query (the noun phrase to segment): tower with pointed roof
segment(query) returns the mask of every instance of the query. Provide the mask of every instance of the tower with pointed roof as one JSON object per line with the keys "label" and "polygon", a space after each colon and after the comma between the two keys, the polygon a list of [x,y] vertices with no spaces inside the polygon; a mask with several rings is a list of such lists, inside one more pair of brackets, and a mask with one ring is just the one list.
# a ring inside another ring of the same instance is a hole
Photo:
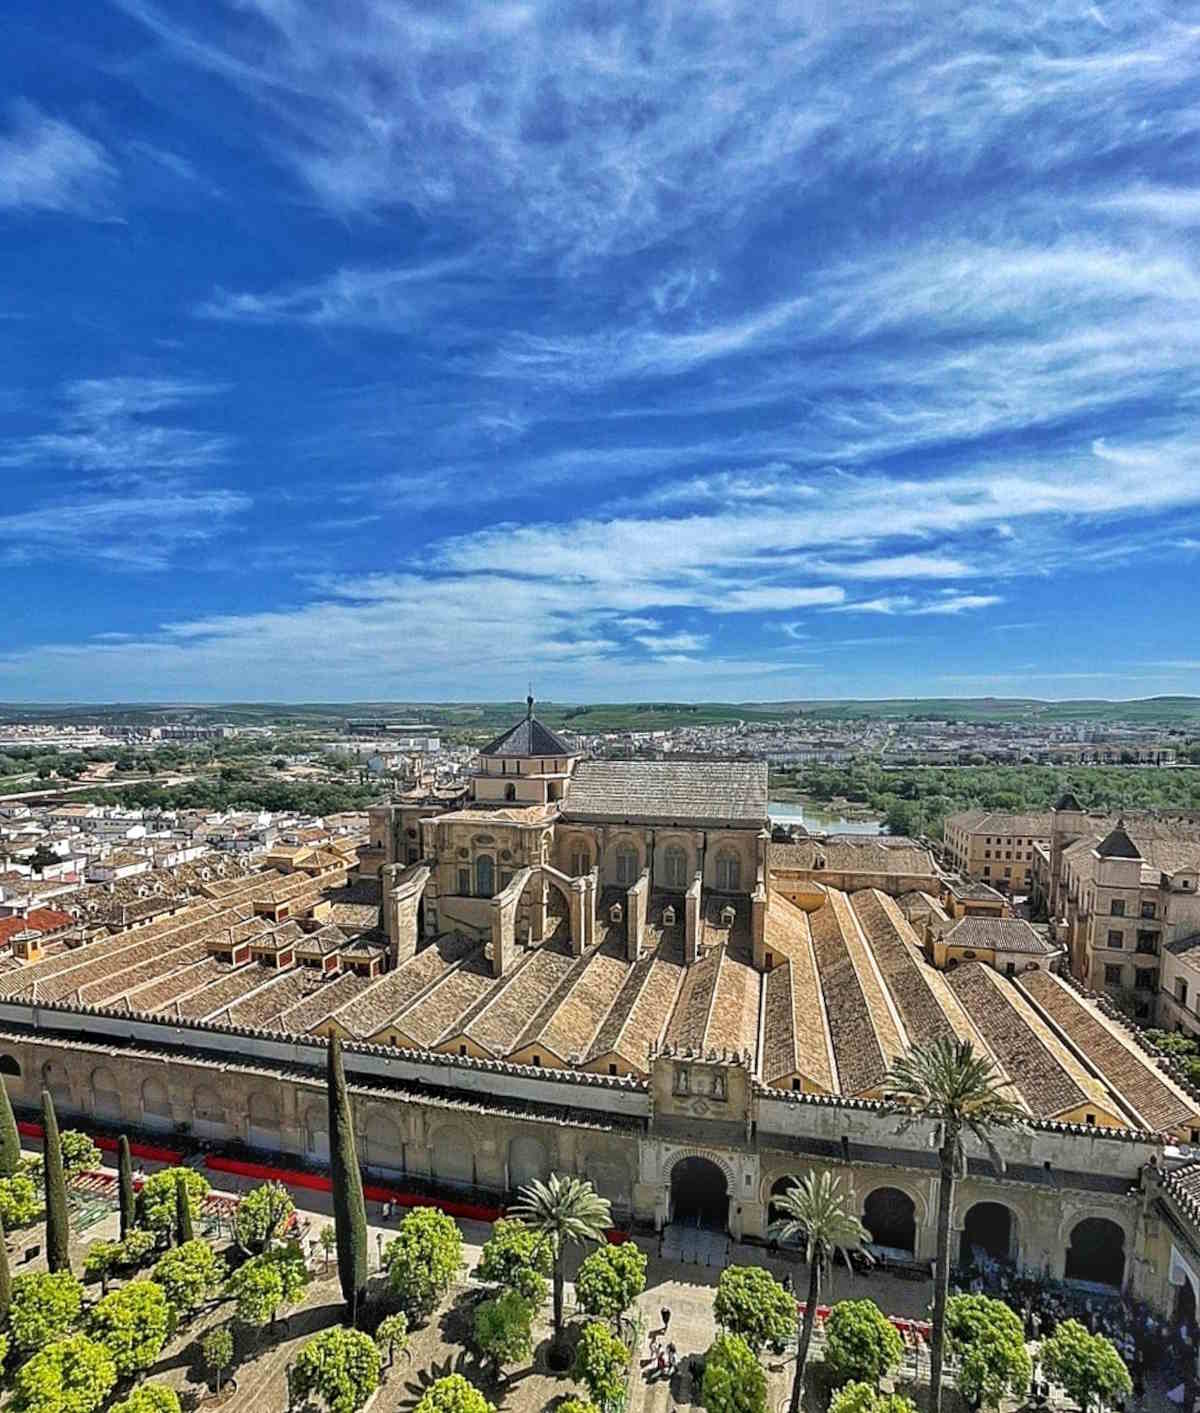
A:
{"label": "tower with pointed roof", "polygon": [[506,804],[520,806],[549,805],[565,799],[570,777],[580,754],[556,733],[539,721],[534,713],[535,699],[531,690],[526,699],[527,710],[524,717],[481,749],[479,756],[479,766],[472,783],[473,800],[480,804]]}

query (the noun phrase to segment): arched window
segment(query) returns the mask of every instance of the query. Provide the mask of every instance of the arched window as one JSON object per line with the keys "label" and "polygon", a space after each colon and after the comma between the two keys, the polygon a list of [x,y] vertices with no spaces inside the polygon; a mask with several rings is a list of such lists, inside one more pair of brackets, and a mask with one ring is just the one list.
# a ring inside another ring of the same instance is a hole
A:
{"label": "arched window", "polygon": [[515,785],[510,783],[505,788],[505,801],[516,801],[516,789]]}
{"label": "arched window", "polygon": [[493,858],[489,855],[484,854],[478,856],[475,862],[475,894],[480,897],[489,898],[494,895],[495,864]]}
{"label": "arched window", "polygon": [[635,850],[627,845],[618,848],[616,855],[616,880],[619,885],[630,886],[636,882],[638,871],[638,856]]}
{"label": "arched window", "polygon": [[722,892],[735,892],[740,890],[741,875],[740,870],[740,860],[736,854],[728,853],[723,853],[718,855],[716,866],[716,890]]}
{"label": "arched window", "polygon": [[570,856],[570,872],[573,877],[582,877],[589,873],[591,865],[590,853],[583,847],[575,845]]}
{"label": "arched window", "polygon": [[18,1060],[13,1056],[9,1054],[0,1054],[0,1074],[20,1077],[21,1073],[21,1069]]}
{"label": "arched window", "polygon": [[665,847],[663,856],[664,886],[674,890],[687,890],[687,852],[678,844]]}

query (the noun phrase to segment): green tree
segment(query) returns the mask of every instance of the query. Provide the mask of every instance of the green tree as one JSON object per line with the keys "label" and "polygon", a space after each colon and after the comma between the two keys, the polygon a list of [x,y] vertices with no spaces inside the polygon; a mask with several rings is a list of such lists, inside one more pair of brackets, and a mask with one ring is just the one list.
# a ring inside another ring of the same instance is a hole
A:
{"label": "green tree", "polygon": [[534,1231],[519,1219],[500,1218],[493,1225],[491,1235],[482,1248],[480,1260],[474,1273],[478,1280],[504,1288],[516,1290],[536,1308],[545,1300],[547,1280],[551,1273],[553,1262],[551,1245],[546,1237]]}
{"label": "green tree", "polygon": [[918,1413],[915,1404],[908,1398],[898,1393],[883,1394],[866,1382],[852,1381],[837,1391],[830,1403],[829,1413]]}
{"label": "green tree", "polygon": [[904,1351],[900,1335],[872,1300],[843,1300],[834,1305],[826,1322],[825,1364],[835,1386],[851,1381],[864,1381],[876,1388],[883,1376],[899,1365]]}
{"label": "green tree", "polygon": [[1028,1393],[1032,1375],[1032,1362],[1026,1349],[1022,1321],[1005,1302],[980,1295],[958,1295],[948,1299],[946,1316],[948,1348],[960,1358],[959,1389],[969,1400],[998,1409],[1002,1398],[1009,1394],[1020,1400]]}
{"label": "green tree", "polygon": [[63,1130],[60,1136],[60,1148],[64,1173],[68,1178],[80,1172],[94,1170],[100,1167],[102,1161],[101,1150],[86,1133],[74,1130]]}
{"label": "green tree", "polygon": [[1023,1127],[1024,1114],[1003,1090],[1007,1084],[991,1059],[975,1052],[971,1042],[941,1038],[926,1047],[918,1047],[895,1062],[885,1085],[885,1096],[890,1105],[911,1120],[931,1122],[939,1145],[939,1200],[930,1350],[931,1372],[929,1413],[941,1413],[941,1391],[946,1338],[946,1307],[951,1259],[951,1216],[956,1183],[967,1171],[965,1139],[969,1133],[986,1148],[999,1172],[1005,1168],[993,1138],[999,1130]]}
{"label": "green tree", "polygon": [[108,1294],[108,1281],[113,1271],[120,1263],[123,1252],[121,1243],[101,1240],[91,1243],[85,1251],[83,1271],[83,1279],[86,1283],[101,1282],[101,1296]]}
{"label": "green tree", "polygon": [[606,1243],[589,1254],[581,1264],[575,1280],[576,1303],[589,1315],[619,1324],[620,1319],[645,1289],[647,1258],[633,1241],[615,1245]]}
{"label": "green tree", "polygon": [[389,1369],[393,1365],[397,1351],[404,1352],[408,1347],[409,1342],[407,1317],[401,1312],[395,1312],[383,1318],[376,1330],[375,1338],[379,1349],[387,1351]]}
{"label": "green tree", "polygon": [[595,1404],[587,1400],[572,1397],[563,1400],[557,1407],[557,1413],[601,1413]]}
{"label": "green tree", "polygon": [[[6,1324],[11,1302],[11,1277],[5,1236],[2,1224],[0,1224],[0,1328]],[[0,1368],[4,1362],[0,1358]]]}
{"label": "green tree", "polygon": [[811,1171],[792,1185],[772,1203],[780,1216],[770,1229],[778,1241],[803,1240],[809,1263],[808,1296],[802,1320],[790,1402],[790,1413],[799,1413],[804,1375],[810,1348],[822,1282],[840,1251],[849,1268],[849,1253],[860,1250],[870,1236],[841,1189],[839,1178],[827,1171],[819,1173]]}
{"label": "green tree", "polygon": [[567,1244],[590,1245],[599,1243],[612,1223],[610,1202],[599,1195],[589,1181],[573,1176],[562,1176],[553,1172],[547,1182],[535,1181],[519,1190],[519,1199],[511,1213],[549,1241],[553,1262],[553,1291],[554,1353],[561,1357],[563,1334],[563,1317],[565,1274],[565,1252]]}
{"label": "green tree", "polygon": [[1043,1373],[1052,1381],[1062,1386],[1085,1413],[1095,1401],[1101,1405],[1131,1393],[1132,1385],[1128,1370],[1110,1340],[1101,1335],[1093,1335],[1078,1321],[1068,1320],[1057,1326],[1053,1335],[1041,1343],[1039,1357]]}
{"label": "green tree", "polygon": [[0,1221],[6,1231],[12,1232],[27,1229],[42,1218],[44,1207],[37,1186],[32,1177],[19,1171],[11,1177],[0,1179]]}
{"label": "green tree", "polygon": [[461,1234],[454,1220],[436,1208],[415,1208],[405,1216],[395,1237],[383,1252],[391,1286],[411,1320],[427,1317],[458,1276],[462,1262],[462,1243]]}
{"label": "green tree", "polygon": [[42,1093],[43,1155],[45,1186],[47,1263],[51,1272],[70,1271],[70,1231],[67,1198],[58,1126],[52,1096],[45,1088]]}
{"label": "green tree", "polygon": [[281,1183],[267,1182],[247,1193],[238,1205],[234,1218],[234,1239],[247,1255],[257,1255],[268,1249],[276,1237],[282,1233],[295,1210],[295,1205],[286,1188]]}
{"label": "green tree", "polygon": [[163,1384],[147,1383],[133,1389],[128,1398],[114,1405],[109,1409],[109,1413],[182,1413],[179,1397],[175,1390]]}
{"label": "green tree", "polygon": [[767,1347],[778,1353],[785,1348],[795,1327],[796,1315],[795,1300],[765,1268],[757,1266],[733,1266],[725,1269],[720,1276],[713,1308],[714,1318],[719,1326],[742,1337],[756,1355]]}
{"label": "green tree", "polygon": [[136,1207],[132,1171],[131,1155],[128,1138],[123,1134],[118,1137],[118,1190],[120,1221],[120,1236],[123,1241],[134,1228]]}
{"label": "green tree", "polygon": [[0,1178],[9,1178],[19,1171],[22,1155],[20,1136],[8,1091],[3,1079],[0,1079]]}
{"label": "green tree", "polygon": [[476,1309],[474,1323],[474,1343],[484,1357],[493,1360],[495,1377],[499,1377],[503,1365],[517,1363],[529,1358],[532,1352],[532,1307],[516,1290],[506,1289],[494,1298],[481,1302]]}
{"label": "green tree", "polygon": [[282,1245],[278,1245],[245,1263],[227,1281],[226,1290],[235,1299],[235,1314],[242,1323],[254,1326],[273,1325],[280,1310],[294,1303],[307,1283],[308,1273],[299,1244],[293,1241]]}
{"label": "green tree", "polygon": [[154,1232],[134,1228],[118,1245],[117,1266],[123,1270],[136,1270],[142,1266],[158,1246],[158,1238]]}
{"label": "green tree", "polygon": [[205,1200],[210,1190],[210,1185],[203,1175],[190,1168],[164,1168],[144,1180],[140,1194],[141,1224],[155,1232],[170,1233],[176,1225],[176,1195],[177,1173],[181,1175],[187,1190],[189,1209],[193,1222],[201,1216]]}
{"label": "green tree", "polygon": [[307,1342],[297,1356],[292,1372],[292,1388],[302,1397],[317,1395],[332,1413],[356,1413],[378,1388],[380,1375],[380,1353],[373,1340],[359,1331],[335,1327],[323,1331]]}
{"label": "green tree", "polygon": [[329,1258],[336,1245],[336,1232],[333,1224],[325,1224],[319,1234],[319,1241],[325,1256],[325,1270],[328,1271]]}
{"label": "green tree", "polygon": [[483,1394],[459,1374],[452,1374],[435,1381],[413,1408],[412,1413],[496,1413],[495,1406],[488,1401]]}
{"label": "green tree", "polygon": [[222,1374],[225,1369],[232,1363],[234,1350],[232,1334],[227,1326],[220,1326],[209,1330],[201,1340],[200,1347],[202,1361],[215,1379],[215,1392],[219,1394]]}
{"label": "green tree", "polygon": [[353,1119],[345,1078],[340,1041],[336,1037],[329,1040],[327,1076],[332,1189],[339,1276],[344,1299],[350,1307],[352,1324],[356,1324],[359,1301],[365,1292],[368,1274],[367,1227],[361,1176],[356,1150]]}
{"label": "green tree", "polygon": [[707,1352],[701,1386],[701,1403],[707,1413],[765,1413],[767,1389],[765,1374],[755,1354],[740,1336],[724,1332],[717,1337]]}
{"label": "green tree", "polygon": [[182,1169],[175,1169],[175,1208],[173,1228],[173,1239],[181,1245],[194,1239],[194,1232],[188,1191]]}
{"label": "green tree", "polygon": [[215,1295],[222,1285],[226,1276],[225,1262],[205,1240],[192,1239],[167,1252],[152,1269],[151,1278],[163,1289],[168,1301],[179,1317],[189,1316],[205,1301]]}
{"label": "green tree", "polygon": [[99,1301],[89,1313],[87,1334],[108,1349],[120,1376],[130,1376],[151,1366],[176,1328],[176,1316],[162,1288],[152,1281],[140,1279],[112,1292]]}
{"label": "green tree", "polygon": [[631,1352],[606,1324],[596,1321],[585,1326],[578,1343],[572,1373],[574,1378],[585,1385],[595,1403],[602,1408],[618,1407],[624,1402]]}
{"label": "green tree", "polygon": [[9,1326],[13,1341],[18,1350],[28,1352],[36,1349],[68,1333],[77,1322],[82,1306],[83,1289],[79,1281],[68,1271],[55,1272],[33,1272],[19,1275],[13,1280],[9,1312]]}
{"label": "green tree", "polygon": [[116,1382],[117,1374],[112,1357],[104,1346],[81,1334],[75,1334],[54,1341],[44,1346],[17,1370],[13,1380],[14,1396],[10,1406],[14,1413],[93,1413],[104,1403]]}

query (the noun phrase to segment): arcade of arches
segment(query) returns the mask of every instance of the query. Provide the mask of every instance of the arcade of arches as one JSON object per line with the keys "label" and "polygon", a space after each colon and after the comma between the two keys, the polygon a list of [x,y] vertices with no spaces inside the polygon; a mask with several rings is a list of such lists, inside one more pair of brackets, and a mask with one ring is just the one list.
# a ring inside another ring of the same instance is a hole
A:
{"label": "arcade of arches", "polygon": [[1104,1218],[1092,1217],[1080,1221],[1072,1230],[1066,1256],[1065,1271],[1066,1278],[1120,1288],[1124,1280],[1126,1261],[1124,1230],[1116,1223]]}

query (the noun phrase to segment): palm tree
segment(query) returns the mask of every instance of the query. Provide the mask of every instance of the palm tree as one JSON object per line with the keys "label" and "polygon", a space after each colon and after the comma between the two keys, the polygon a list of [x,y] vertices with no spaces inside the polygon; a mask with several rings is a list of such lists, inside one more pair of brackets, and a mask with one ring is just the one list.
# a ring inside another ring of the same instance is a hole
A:
{"label": "palm tree", "polygon": [[599,1195],[589,1181],[574,1176],[552,1173],[547,1182],[537,1180],[519,1189],[519,1200],[509,1213],[549,1240],[553,1256],[553,1294],[554,1350],[561,1351],[563,1325],[564,1263],[566,1242],[581,1245],[601,1242],[612,1223],[610,1202]]}
{"label": "palm tree", "polygon": [[803,1378],[811,1343],[822,1278],[840,1251],[849,1267],[849,1252],[860,1250],[871,1235],[848,1204],[849,1198],[840,1190],[840,1180],[828,1171],[820,1173],[810,1171],[806,1176],[794,1182],[783,1195],[773,1199],[773,1206],[783,1215],[771,1225],[770,1232],[777,1240],[786,1241],[801,1238],[806,1245],[810,1267],[808,1297],[803,1319],[790,1403],[790,1413],[799,1413]]}
{"label": "palm tree", "polygon": [[989,1057],[976,1053],[970,1041],[941,1038],[927,1046],[917,1048],[894,1063],[885,1082],[885,1099],[894,1109],[907,1115],[906,1123],[922,1119],[934,1122],[934,1141],[939,1149],[940,1171],[937,1241],[930,1351],[931,1364],[929,1413],[941,1413],[941,1381],[945,1347],[945,1313],[949,1280],[952,1203],[956,1181],[968,1171],[964,1138],[970,1133],[986,1148],[997,1171],[1003,1172],[1005,1164],[991,1137],[997,1130],[1023,1127],[1025,1112],[1005,1094],[1007,1082]]}

